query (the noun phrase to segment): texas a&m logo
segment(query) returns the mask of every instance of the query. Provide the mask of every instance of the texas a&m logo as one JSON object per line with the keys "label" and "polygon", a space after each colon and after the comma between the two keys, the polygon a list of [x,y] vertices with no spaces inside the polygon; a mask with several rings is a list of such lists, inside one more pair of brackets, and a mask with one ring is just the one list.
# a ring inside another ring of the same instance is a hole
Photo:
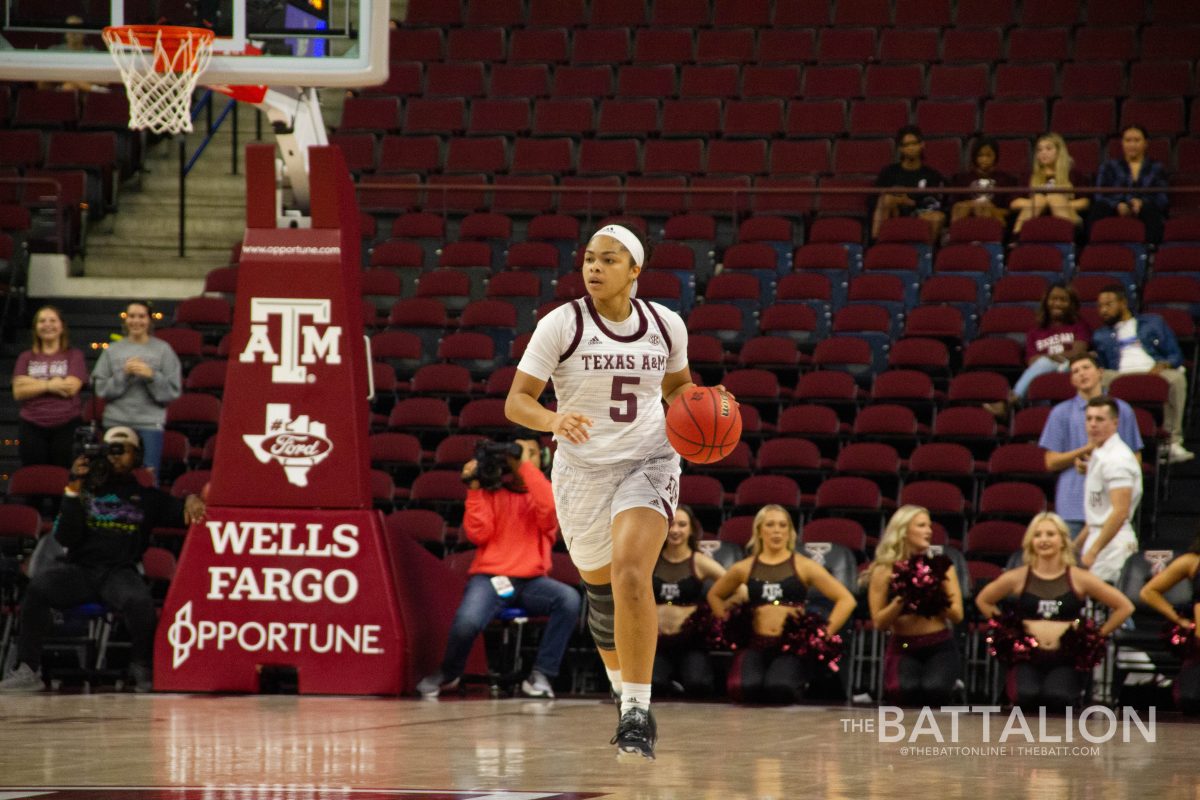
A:
{"label": "texas a&m logo", "polygon": [[[315,376],[310,374],[305,366],[318,363],[341,364],[340,346],[342,327],[329,324],[331,317],[331,301],[327,299],[309,298],[252,298],[250,302],[251,317],[250,334],[245,347],[238,357],[241,363],[252,363],[257,360],[274,365],[271,379],[273,383],[297,384],[315,381]],[[268,334],[268,320],[275,315],[280,316],[280,340],[278,349],[273,345]],[[311,319],[311,324],[302,324],[301,319]],[[317,325],[327,326],[322,330]]]}

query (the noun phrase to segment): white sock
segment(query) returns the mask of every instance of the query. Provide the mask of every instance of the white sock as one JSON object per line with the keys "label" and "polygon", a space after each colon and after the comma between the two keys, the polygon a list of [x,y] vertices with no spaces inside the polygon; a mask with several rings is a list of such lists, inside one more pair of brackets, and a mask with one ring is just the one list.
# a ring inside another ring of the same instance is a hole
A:
{"label": "white sock", "polygon": [[652,685],[648,683],[644,684],[637,684],[625,681],[621,699],[621,708],[622,714],[633,708],[639,708],[643,710],[648,710],[650,705]]}
{"label": "white sock", "polygon": [[621,672],[619,669],[615,670],[605,667],[606,672],[612,688],[612,691],[616,694],[618,698],[622,696],[623,690],[623,684],[621,676]]}

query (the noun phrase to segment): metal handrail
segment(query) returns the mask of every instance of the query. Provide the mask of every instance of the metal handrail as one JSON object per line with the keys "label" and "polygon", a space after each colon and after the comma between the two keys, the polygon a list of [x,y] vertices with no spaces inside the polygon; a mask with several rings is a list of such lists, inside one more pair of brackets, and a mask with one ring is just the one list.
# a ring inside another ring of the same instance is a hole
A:
{"label": "metal handrail", "polygon": [[[438,183],[402,181],[392,182],[374,180],[368,183],[356,182],[354,188],[370,190],[436,190],[443,193],[461,191],[487,191],[537,193],[602,193],[622,192],[644,194],[737,194],[741,195],[768,194],[876,194],[917,192],[925,194],[974,195],[982,193],[1019,195],[1056,193],[1097,194],[1130,193],[1139,194],[1198,192],[1200,186],[1140,187],[1100,187],[1090,186],[1064,187],[1044,186],[990,187],[986,188],[938,186],[927,187],[862,185],[858,186],[825,186],[809,185],[747,187],[725,186],[602,186],[542,185],[538,184]],[[795,177],[803,181],[803,176],[781,176],[787,178]]]}
{"label": "metal handrail", "polygon": [[[377,175],[369,182],[355,181],[355,189],[368,191],[425,191],[430,196],[441,196],[443,217],[449,215],[444,202],[449,192],[478,192],[605,195],[618,194],[650,194],[680,196],[695,195],[726,195],[730,197],[730,212],[736,217],[747,212],[746,201],[757,195],[880,195],[894,193],[911,193],[973,196],[985,191],[977,187],[961,187],[939,186],[930,187],[855,185],[819,186],[812,175],[813,185],[801,184],[782,186],[687,186],[567,185],[460,183],[451,184],[423,181],[394,181],[379,180]],[[1034,194],[1068,193],[1078,195],[1125,194],[1180,194],[1200,192],[1200,186],[1136,187],[1032,187],[1025,185],[1013,187],[987,187],[986,193],[1019,196]],[[590,217],[595,210],[589,201],[586,213]],[[812,209],[797,209],[797,214],[808,214]],[[803,176],[787,176],[802,181],[807,179]]]}
{"label": "metal handrail", "polygon": [[[11,318],[14,313],[19,317],[23,314],[27,287],[29,259],[28,242],[21,241],[19,252],[14,250],[11,266],[11,273],[3,303],[0,307],[0,339],[6,334],[11,324]],[[52,194],[43,194],[47,198],[54,198],[55,228],[59,237],[59,251],[65,253],[63,206],[59,200],[62,196],[63,190],[61,182],[51,177],[28,177],[30,178],[12,177],[0,178],[0,185],[37,185],[54,187]]]}
{"label": "metal handrail", "polygon": [[231,98],[218,115],[214,123],[212,112],[214,100],[214,93],[211,89],[205,91],[201,97],[193,106],[191,112],[191,118],[194,123],[202,112],[207,111],[206,123],[204,127],[204,136],[190,158],[187,154],[187,141],[186,134],[177,135],[179,174],[179,204],[178,253],[181,258],[186,255],[186,178],[226,119],[232,114],[232,174],[238,174],[238,128],[237,101]]}

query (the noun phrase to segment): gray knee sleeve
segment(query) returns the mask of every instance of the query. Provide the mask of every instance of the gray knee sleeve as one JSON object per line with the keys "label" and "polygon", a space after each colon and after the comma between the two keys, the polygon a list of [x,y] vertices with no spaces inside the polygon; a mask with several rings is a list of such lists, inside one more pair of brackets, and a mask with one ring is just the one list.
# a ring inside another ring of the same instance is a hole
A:
{"label": "gray knee sleeve", "polygon": [[615,607],[611,584],[598,585],[584,582],[585,589],[588,601],[588,612],[587,617],[589,630],[598,648],[604,650],[615,651],[614,621]]}

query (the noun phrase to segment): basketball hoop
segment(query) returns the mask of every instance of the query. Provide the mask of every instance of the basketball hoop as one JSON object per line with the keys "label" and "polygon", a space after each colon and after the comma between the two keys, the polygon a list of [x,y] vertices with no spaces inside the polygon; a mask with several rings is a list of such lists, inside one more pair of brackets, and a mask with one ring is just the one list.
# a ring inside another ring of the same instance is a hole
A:
{"label": "basketball hoop", "polygon": [[200,28],[146,25],[105,27],[103,38],[121,73],[130,102],[130,128],[173,134],[192,131],[191,113],[191,97],[199,78],[207,67],[212,56],[214,36],[212,31]]}

